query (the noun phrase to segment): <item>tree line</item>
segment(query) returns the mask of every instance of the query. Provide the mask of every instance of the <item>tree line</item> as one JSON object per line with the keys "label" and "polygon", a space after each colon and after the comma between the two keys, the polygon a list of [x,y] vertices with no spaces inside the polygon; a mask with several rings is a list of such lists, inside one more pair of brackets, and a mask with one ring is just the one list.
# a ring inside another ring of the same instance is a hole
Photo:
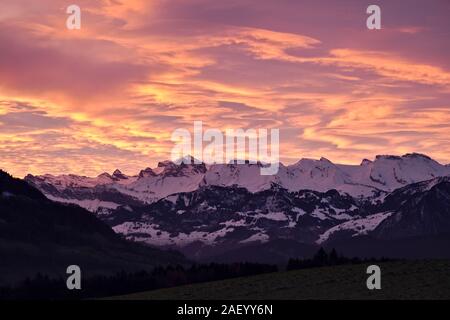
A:
{"label": "tree line", "polygon": [[[276,265],[242,262],[244,263],[221,264],[217,263],[203,264],[194,264],[189,267],[184,267],[180,265],[174,266],[158,267],[150,271],[128,272],[122,271],[113,275],[100,275],[82,279],[82,290],[68,290],[66,286],[66,279],[60,278],[53,278],[39,273],[32,278],[28,278],[16,287],[0,287],[0,300],[33,299],[80,299],[106,297],[113,296],[190,284],[228,279],[248,276],[279,271]],[[334,248],[328,253],[321,247],[312,258],[302,259],[290,259],[286,266],[286,270],[293,270],[337,265],[387,261],[387,259],[372,259],[350,258],[339,255]]]}
{"label": "tree line", "polygon": [[383,262],[391,260],[383,257],[378,259],[374,258],[368,258],[364,259],[357,257],[349,258],[339,254],[337,252],[334,248],[328,253],[321,247],[317,252],[312,258],[304,259],[296,259],[290,258],[287,264],[286,270],[293,270],[311,268],[319,267],[340,265],[349,264],[356,264],[372,262]]}
{"label": "tree line", "polygon": [[4,287],[0,288],[0,300],[33,299],[79,299],[105,297],[119,295],[196,283],[221,280],[238,277],[242,277],[278,271],[278,267],[275,265],[252,263],[241,263],[225,264],[212,263],[208,264],[195,264],[187,268],[180,265],[163,267],[158,267],[149,272],[145,270],[137,272],[128,272],[122,271],[111,276],[100,275],[82,279],[82,286],[81,290],[68,290],[66,286],[66,279],[60,278],[50,278],[49,276],[38,273],[35,277],[24,280],[20,285],[13,287]]}

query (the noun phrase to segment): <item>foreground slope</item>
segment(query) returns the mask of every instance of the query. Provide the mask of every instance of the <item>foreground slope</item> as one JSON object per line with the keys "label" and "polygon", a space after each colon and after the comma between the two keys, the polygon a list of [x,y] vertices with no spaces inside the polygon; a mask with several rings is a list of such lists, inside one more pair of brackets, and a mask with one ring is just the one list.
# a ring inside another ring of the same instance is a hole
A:
{"label": "foreground slope", "polygon": [[259,299],[263,300],[278,299],[398,299],[450,299],[450,260],[431,260],[429,261],[411,261],[379,263],[382,273],[381,284],[382,290],[368,290],[366,286],[367,274],[366,275],[367,264],[349,265],[308,269],[273,273],[242,278],[190,285],[139,293],[123,296],[115,297],[111,299],[140,300],[177,300],[182,299],[191,300],[211,300],[216,299],[245,300]]}

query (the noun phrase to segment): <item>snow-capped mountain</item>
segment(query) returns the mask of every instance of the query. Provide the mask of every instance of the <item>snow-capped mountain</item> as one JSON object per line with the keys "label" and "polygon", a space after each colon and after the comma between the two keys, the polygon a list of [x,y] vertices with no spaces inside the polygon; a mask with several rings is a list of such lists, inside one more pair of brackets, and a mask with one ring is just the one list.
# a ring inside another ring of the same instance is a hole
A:
{"label": "snow-capped mountain", "polygon": [[280,172],[281,184],[290,190],[309,189],[320,191],[324,191],[332,189],[347,193],[355,197],[368,197],[391,191],[408,184],[431,179],[435,177],[450,175],[450,171],[444,166],[424,155],[414,153],[401,156],[391,156],[381,155],[376,157],[374,161],[364,159],[360,165],[348,165],[334,164],[330,161],[324,158],[317,160],[303,159],[291,166],[287,166],[286,175],[283,177],[283,171]]}
{"label": "snow-capped mountain", "polygon": [[319,160],[303,159],[289,166],[280,165],[279,174],[272,176],[260,175],[260,164],[217,164],[209,166],[202,164],[178,164],[168,161],[160,162],[156,168],[147,168],[132,176],[128,176],[117,170],[112,174],[104,173],[94,178],[71,175],[54,176],[50,175],[36,176],[28,175],[25,179],[52,200],[80,205],[95,213],[105,221],[117,232],[129,239],[155,246],[177,248],[192,257],[203,257],[244,247],[251,244],[267,244],[280,240],[316,246],[325,245],[342,240],[368,236],[378,239],[389,239],[436,234],[450,232],[450,192],[449,183],[450,167],[442,165],[426,156],[418,154],[407,154],[403,156],[378,156],[372,161],[365,159],[358,165],[335,164],[323,157]]}
{"label": "snow-capped mountain", "polygon": [[112,175],[105,172],[94,178],[74,175],[62,175],[58,176],[48,175],[39,176],[27,175],[24,179],[39,189],[50,199],[56,201],[76,204],[93,212],[106,213],[122,205],[139,204],[149,204],[173,193],[191,191],[197,189],[204,176],[206,169],[205,164],[183,164],[177,165],[169,161],[159,162],[158,167],[153,169],[149,168],[140,171],[139,175],[127,176],[116,169]]}
{"label": "snow-capped mountain", "polygon": [[407,154],[403,156],[377,156],[374,161],[364,159],[360,165],[349,165],[335,164],[324,158],[319,160],[303,159],[294,164],[287,166],[280,164],[277,175],[265,176],[260,174],[260,164],[216,164],[209,166],[202,164],[176,164],[170,161],[160,162],[156,168],[147,168],[134,176],[128,176],[117,170],[112,174],[104,173],[95,178],[72,175],[53,176],[49,175],[37,176],[29,175],[24,178],[53,200],[77,204],[91,211],[116,209],[118,206],[133,203],[150,204],[171,194],[194,191],[203,186],[220,186],[224,187],[235,186],[244,188],[251,192],[256,192],[270,189],[274,184],[293,192],[306,189],[322,192],[334,189],[355,197],[373,197],[382,196],[402,186],[450,174],[450,167],[442,165],[428,157],[420,154]]}

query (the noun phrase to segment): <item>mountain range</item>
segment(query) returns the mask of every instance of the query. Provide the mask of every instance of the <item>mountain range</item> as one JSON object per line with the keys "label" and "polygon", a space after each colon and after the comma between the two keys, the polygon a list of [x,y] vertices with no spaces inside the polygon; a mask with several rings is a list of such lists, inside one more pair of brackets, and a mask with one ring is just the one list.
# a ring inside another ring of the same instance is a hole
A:
{"label": "mountain range", "polygon": [[[260,175],[260,164],[205,164],[183,163],[178,165],[170,161],[160,162],[156,168],[147,168],[132,176],[126,175],[119,170],[94,177],[87,177],[68,174],[55,176],[49,174],[38,176],[28,175],[24,179],[53,201],[78,205],[90,211],[127,239],[162,248],[175,248],[193,259],[221,261],[245,259],[260,261],[282,260],[294,255],[299,256],[309,255],[319,246],[334,246],[359,255],[412,256],[423,257],[433,252],[433,257],[450,256],[447,247],[450,231],[450,167],[439,163],[425,155],[413,153],[401,156],[379,155],[373,161],[365,159],[358,165],[335,164],[323,157],[319,160],[303,159],[289,166],[280,164],[278,174],[271,176]],[[407,246],[418,241],[416,252]]]}

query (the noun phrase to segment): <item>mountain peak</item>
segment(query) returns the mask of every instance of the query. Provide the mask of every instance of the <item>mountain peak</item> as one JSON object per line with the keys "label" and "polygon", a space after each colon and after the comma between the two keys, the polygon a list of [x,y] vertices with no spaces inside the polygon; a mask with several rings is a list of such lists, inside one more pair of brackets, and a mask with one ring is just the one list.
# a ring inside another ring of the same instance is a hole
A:
{"label": "mountain peak", "polygon": [[407,153],[401,156],[389,155],[378,155],[376,156],[376,160],[380,160],[382,159],[389,160],[393,160],[412,159],[417,159],[432,160],[430,157],[424,154],[414,152],[412,153]]}
{"label": "mountain peak", "polygon": [[319,161],[322,163],[333,164],[331,161],[324,157],[321,157]]}
{"label": "mountain peak", "polygon": [[[195,164],[193,159],[195,158],[191,157],[191,163],[182,162],[181,161],[179,165],[172,161],[168,160],[163,161],[158,163],[158,169],[161,169],[156,171],[157,174],[161,173],[167,176],[181,176],[188,175],[194,173],[194,174],[201,173],[205,173],[207,169],[205,163]],[[183,158],[186,159],[187,157]]]}
{"label": "mountain peak", "polygon": [[158,167],[168,167],[166,166],[172,167],[180,165],[203,164],[203,162],[197,159],[190,155],[188,155],[174,161],[168,160],[162,161],[158,163]]}
{"label": "mountain peak", "polygon": [[158,162],[158,163],[157,167],[160,168],[175,166],[175,163],[169,160],[166,160],[162,161]]}
{"label": "mountain peak", "polygon": [[104,172],[100,174],[96,177],[101,178],[112,178],[112,177],[109,173],[105,172]]}
{"label": "mountain peak", "polygon": [[415,153],[416,152],[412,153],[408,153],[402,156],[402,158],[422,158],[428,160],[432,160],[429,156],[419,153]]}
{"label": "mountain peak", "polygon": [[117,169],[113,172],[112,176],[113,178],[118,179],[125,179],[129,178],[118,169]]}
{"label": "mountain peak", "polygon": [[403,157],[392,155],[376,155],[376,160],[401,160],[402,158]]}
{"label": "mountain peak", "polygon": [[326,158],[322,156],[319,160],[315,159],[307,158],[302,158],[292,166],[295,167],[300,167],[305,169],[308,168],[310,169],[318,167],[321,167],[328,166],[326,167],[335,166],[335,164]]}
{"label": "mountain peak", "polygon": [[138,176],[138,178],[143,178],[151,176],[155,176],[157,174],[150,168],[148,167],[143,170],[141,170]]}

